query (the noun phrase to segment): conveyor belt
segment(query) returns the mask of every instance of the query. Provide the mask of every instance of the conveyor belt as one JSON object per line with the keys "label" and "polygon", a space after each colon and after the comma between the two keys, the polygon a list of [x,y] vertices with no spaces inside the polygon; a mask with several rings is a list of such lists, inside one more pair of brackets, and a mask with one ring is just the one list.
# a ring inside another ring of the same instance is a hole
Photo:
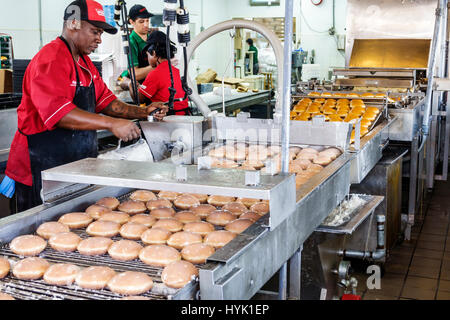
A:
{"label": "conveyor belt", "polygon": [[[121,261],[112,259],[108,254],[93,256],[82,255],[76,251],[72,252],[58,252],[49,246],[38,256],[52,263],[67,263],[74,264],[80,267],[101,266],[108,266],[117,272],[134,271],[143,272],[150,276],[154,283],[152,290],[142,295],[142,296],[157,300],[170,299],[188,299],[193,298],[197,290],[198,283],[193,281],[181,289],[173,289],[164,285],[161,280],[161,274],[164,268],[153,267],[146,264],[137,259],[130,261]],[[89,299],[98,300],[114,300],[122,298],[124,296],[112,292],[106,289],[100,290],[87,290],[80,287],[75,284],[68,286],[60,286],[50,285],[41,280],[19,280],[11,273],[5,278],[0,280],[0,292],[6,293],[11,295],[17,299],[36,300],[60,300],[64,299],[71,300]],[[9,244],[0,244],[0,256],[4,256],[13,261],[17,261],[24,258],[12,252],[9,248]],[[90,236],[83,229],[70,230],[84,239]],[[210,268],[215,264],[207,263],[195,266],[198,268]],[[121,202],[125,200],[129,197],[130,193],[117,197]],[[122,240],[121,235],[110,238],[114,241]],[[144,247],[146,246],[143,242],[134,240]]]}

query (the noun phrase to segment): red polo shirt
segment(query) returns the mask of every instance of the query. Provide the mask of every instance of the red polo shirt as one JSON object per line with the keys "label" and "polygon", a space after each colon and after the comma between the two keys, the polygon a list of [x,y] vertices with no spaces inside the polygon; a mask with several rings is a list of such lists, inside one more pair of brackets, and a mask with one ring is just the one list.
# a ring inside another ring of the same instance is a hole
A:
{"label": "red polo shirt", "polygon": [[[18,121],[18,127],[25,135],[30,135],[53,130],[61,119],[76,107],[73,102],[76,86],[76,74],[73,59],[68,49],[62,40],[58,38],[42,48],[31,61],[26,70],[23,81],[23,93],[21,103],[17,109]],[[32,186],[32,179],[27,138],[17,131],[12,142],[6,171],[6,175],[12,179],[28,186]],[[97,103],[96,112],[100,112],[113,101],[117,98],[107,87],[96,68],[88,57],[84,55],[87,65],[81,58],[76,62],[81,86],[89,86],[94,82]]]}
{"label": "red polo shirt", "polygon": [[[142,94],[153,102],[168,102],[170,97],[169,88],[171,85],[170,73],[168,61],[164,61],[157,66],[153,71],[149,73],[141,86],[140,86],[139,90]],[[179,69],[172,66],[174,83],[174,87],[176,90],[175,99],[182,98],[185,96],[185,92],[182,87]],[[174,108],[175,111],[184,109],[188,107],[188,99],[181,101],[174,101]],[[180,112],[175,112],[176,115],[186,115],[185,110]]]}

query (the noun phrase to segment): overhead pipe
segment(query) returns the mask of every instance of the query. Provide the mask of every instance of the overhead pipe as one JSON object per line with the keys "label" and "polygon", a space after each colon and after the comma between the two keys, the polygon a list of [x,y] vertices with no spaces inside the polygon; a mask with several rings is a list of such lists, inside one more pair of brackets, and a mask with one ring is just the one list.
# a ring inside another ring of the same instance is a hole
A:
{"label": "overhead pipe", "polygon": [[[276,96],[277,98],[281,95],[279,93],[283,85],[283,72],[280,66],[283,66],[283,46],[275,33],[263,25],[250,20],[229,20],[217,24],[210,27],[195,37],[189,45],[187,49],[188,53],[187,61],[189,62],[196,49],[205,41],[218,33],[235,28],[243,28],[255,31],[265,36],[273,48],[275,53],[278,70],[278,86]],[[189,75],[187,76],[189,87],[193,88],[193,92],[190,97],[202,114],[206,117],[210,115],[211,111],[208,106],[199,95]],[[280,99],[276,99],[275,113],[282,114],[282,100]]]}
{"label": "overhead pipe", "polygon": [[440,27],[441,18],[443,14],[443,10],[447,10],[447,0],[439,0],[437,9],[435,14],[436,16],[433,35],[430,54],[427,75],[428,80],[426,96],[426,101],[423,120],[422,127],[422,131],[424,136],[423,143],[424,143],[429,133],[429,123],[431,115],[432,102],[433,82],[436,64],[436,54],[438,42]]}
{"label": "overhead pipe", "polygon": [[376,220],[377,218],[377,246],[376,251],[367,251],[345,250],[340,250],[337,254],[345,258],[361,259],[365,260],[378,261],[384,259],[386,255],[385,240],[384,242],[385,234],[385,215],[377,215]]}

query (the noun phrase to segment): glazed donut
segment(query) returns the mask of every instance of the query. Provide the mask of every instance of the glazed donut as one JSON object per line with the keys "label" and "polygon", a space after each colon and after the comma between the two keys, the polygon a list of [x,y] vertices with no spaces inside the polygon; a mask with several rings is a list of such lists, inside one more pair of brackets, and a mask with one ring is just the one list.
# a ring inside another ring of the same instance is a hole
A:
{"label": "glazed donut", "polygon": [[4,278],[9,273],[10,269],[10,264],[7,258],[1,257],[0,258],[0,279]]}
{"label": "glazed donut", "polygon": [[202,194],[190,193],[185,194],[191,196],[192,196],[198,199],[200,202],[202,204],[207,202],[208,196],[207,194]]}
{"label": "glazed donut", "polygon": [[250,207],[250,211],[254,212],[258,214],[263,215],[267,214],[270,210],[269,204],[265,202],[261,202],[255,204]]}
{"label": "glazed donut", "polygon": [[75,279],[75,283],[82,288],[87,289],[99,290],[105,288],[107,284],[116,274],[114,270],[108,267],[104,266],[92,266],[82,270],[78,273]]}
{"label": "glazed donut", "polygon": [[88,207],[85,212],[94,219],[96,220],[100,218],[104,213],[111,212],[112,210],[106,207],[99,205],[95,204]]}
{"label": "glazed donut", "polygon": [[175,248],[176,249],[180,249],[180,250],[184,247],[191,244],[200,243],[203,241],[202,236],[196,233],[192,233],[187,231],[181,231],[171,235],[167,241],[167,245],[168,245]]}
{"label": "glazed donut", "polygon": [[211,246],[206,244],[200,243],[196,243],[198,244],[193,244],[185,246],[181,251],[182,258],[185,260],[195,264],[201,264],[205,263],[207,258],[212,255],[215,251],[214,247]]}
{"label": "glazed donut", "polygon": [[248,208],[252,205],[259,202],[261,201],[259,199],[247,198],[239,198],[235,201],[243,204]]}
{"label": "glazed donut", "polygon": [[82,240],[78,235],[72,232],[65,232],[63,233],[59,233],[54,235],[50,238],[48,242],[51,247],[57,251],[64,252],[68,252],[75,251]]}
{"label": "glazed donut", "polygon": [[151,216],[157,219],[165,219],[174,217],[175,211],[173,208],[164,207],[160,208],[158,208],[151,210],[150,215]]}
{"label": "glazed donut", "polygon": [[151,216],[148,214],[137,214],[133,216],[132,216],[129,221],[131,223],[136,223],[141,224],[147,227],[152,227],[157,220],[156,218]]}
{"label": "glazed donut", "polygon": [[146,203],[146,205],[147,209],[151,211],[151,210],[165,207],[172,208],[172,202],[167,199],[161,198],[162,199],[151,200]]}
{"label": "glazed donut", "polygon": [[167,240],[172,234],[171,232],[165,229],[156,228],[152,228],[144,232],[141,236],[141,241],[145,244],[149,245],[158,244],[166,244]]}
{"label": "glazed donut", "polygon": [[103,206],[110,209],[112,212],[112,210],[116,210],[120,204],[120,203],[118,199],[114,197],[104,197],[96,202],[95,204]]}
{"label": "glazed donut", "polygon": [[73,264],[59,263],[58,264],[54,264],[49,267],[44,273],[43,278],[45,282],[51,285],[55,285],[66,286],[70,285],[74,282],[77,275],[81,268]]}
{"label": "glazed donut", "polygon": [[200,204],[200,205],[193,207],[189,210],[193,212],[193,213],[201,218],[205,218],[212,212],[216,210],[216,207],[212,206],[214,205],[206,204]]}
{"label": "glazed donut", "polygon": [[254,223],[254,221],[249,219],[238,219],[231,222],[225,226],[225,230],[238,234],[243,232],[244,231]]}
{"label": "glazed donut", "polygon": [[174,204],[177,208],[184,210],[187,210],[194,206],[200,205],[200,201],[196,198],[192,196],[188,195],[182,195],[180,196],[179,196],[175,199]]}
{"label": "glazed donut", "polygon": [[75,229],[87,227],[93,220],[93,218],[88,214],[81,212],[72,212],[74,213],[69,213],[65,214],[59,218],[58,222],[63,224],[67,226],[71,229]]}
{"label": "glazed donut", "polygon": [[152,228],[160,228],[165,229],[171,232],[176,232],[181,231],[183,227],[183,223],[173,218],[169,218],[165,219],[161,219],[154,224]]}
{"label": "glazed donut", "polygon": [[174,201],[180,194],[176,192],[168,191],[160,191],[158,194],[158,196],[159,198],[166,199],[170,201]]}
{"label": "glazed donut", "polygon": [[77,247],[77,251],[81,254],[90,256],[95,255],[102,255],[106,253],[110,246],[113,242],[110,238],[102,237],[90,237],[83,240],[79,243]]}
{"label": "glazed donut", "polygon": [[222,226],[224,226],[229,223],[235,220],[236,218],[237,217],[230,212],[221,210],[217,210],[213,212],[206,218],[206,221],[215,225]]}
{"label": "glazed donut", "polygon": [[207,202],[211,205],[220,207],[226,204],[226,203],[235,201],[235,198],[230,196],[211,195],[208,199]]}
{"label": "glazed donut", "polygon": [[146,202],[150,200],[156,200],[157,198],[155,194],[151,191],[147,190],[136,190],[129,196],[130,200],[134,200],[139,201]]}
{"label": "glazed donut", "polygon": [[176,219],[185,224],[188,223],[192,222],[196,222],[201,221],[201,218],[197,215],[196,215],[191,211],[181,211],[177,213],[176,213],[174,217]]}
{"label": "glazed donut", "polygon": [[261,218],[262,216],[254,212],[250,211],[247,212],[243,214],[238,218],[243,219],[247,219],[251,220],[255,222]]}
{"label": "glazed donut", "polygon": [[118,206],[118,210],[127,214],[132,215],[145,212],[147,209],[145,203],[140,201],[132,200],[127,200],[129,201],[125,201]]}
{"label": "glazed donut", "polygon": [[236,237],[236,234],[232,232],[224,230],[217,230],[219,231],[214,231],[207,234],[204,239],[204,243],[212,246],[216,248],[221,248],[231,241]]}
{"label": "glazed donut", "polygon": [[186,223],[183,228],[184,231],[186,231],[198,234],[202,236],[204,236],[210,232],[214,231],[215,230],[214,226],[210,223],[202,221],[198,221],[200,222],[194,222]]}
{"label": "glazed donut", "polygon": [[97,220],[100,221],[109,221],[118,223],[121,225],[122,225],[128,222],[130,218],[130,216],[126,213],[117,211],[113,211],[111,212],[105,213]]}
{"label": "glazed donut", "polygon": [[61,223],[51,221],[53,222],[46,222],[40,225],[36,231],[36,233],[40,236],[45,239],[49,239],[52,235],[63,232],[68,232],[70,231],[69,227]]}
{"label": "glazed donut", "polygon": [[107,284],[108,289],[116,293],[124,295],[138,295],[147,292],[152,289],[153,285],[153,280],[147,275],[145,273],[132,271],[128,271],[117,274],[113,277]]}
{"label": "glazed donut", "polygon": [[47,241],[42,238],[38,236],[32,235],[24,235],[16,237],[12,240],[9,246],[12,251],[17,254],[23,256],[34,256],[39,254],[45,249],[47,245]]}
{"label": "glazed donut", "polygon": [[50,264],[44,259],[37,257],[29,257],[19,261],[14,267],[12,271],[14,276],[19,279],[24,280],[36,280],[41,278],[50,266]]}
{"label": "glazed donut", "polygon": [[181,254],[175,249],[166,245],[151,245],[142,249],[139,254],[139,259],[146,264],[153,266],[160,267],[164,267],[173,262],[181,260]]}
{"label": "glazed donut", "polygon": [[86,228],[86,233],[92,236],[108,237],[112,237],[117,235],[119,233],[121,225],[119,223],[110,221],[96,221],[92,223]]}
{"label": "glazed donut", "polygon": [[162,282],[168,287],[175,288],[182,288],[191,281],[195,279],[198,275],[198,269],[191,263],[187,261],[178,261],[172,263],[166,267],[164,269],[161,275]]}
{"label": "glazed donut", "polygon": [[222,210],[225,210],[231,212],[233,215],[238,216],[248,211],[247,207],[243,204],[239,202],[229,202],[222,207]]}
{"label": "glazed donut", "polygon": [[129,222],[129,223],[124,224],[121,228],[119,232],[122,237],[126,239],[135,240],[139,240],[141,239],[141,235],[148,229],[145,225],[133,222]]}
{"label": "glazed donut", "polygon": [[109,247],[108,252],[112,259],[116,260],[125,261],[130,261],[135,259],[139,256],[139,252],[141,251],[143,247],[135,241],[129,240],[120,240],[115,242]]}

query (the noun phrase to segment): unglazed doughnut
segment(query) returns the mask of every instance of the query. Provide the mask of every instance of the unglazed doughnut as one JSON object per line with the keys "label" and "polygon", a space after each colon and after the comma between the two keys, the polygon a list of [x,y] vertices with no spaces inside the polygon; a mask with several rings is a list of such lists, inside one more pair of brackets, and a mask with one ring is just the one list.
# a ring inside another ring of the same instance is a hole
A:
{"label": "unglazed doughnut", "polygon": [[90,237],[83,240],[78,244],[77,249],[80,254],[85,255],[100,255],[105,254],[110,246],[113,242],[110,238],[102,237]]}
{"label": "unglazed doughnut", "polygon": [[153,200],[157,199],[156,195],[151,191],[147,190],[136,190],[131,194],[129,198],[132,200],[140,201],[145,202],[150,201],[148,200]]}
{"label": "unglazed doughnut", "polygon": [[245,198],[239,198],[235,201],[243,204],[248,208],[252,205],[261,201],[259,199]]}
{"label": "unglazed doughnut", "polygon": [[50,238],[48,242],[51,247],[56,250],[62,252],[69,252],[74,251],[78,248],[77,247],[82,240],[78,235],[72,232],[66,232],[62,233],[59,233],[54,235]]}
{"label": "unglazed doughnut", "polygon": [[226,203],[235,201],[235,198],[230,196],[211,195],[208,199],[207,202],[211,205],[220,207],[226,204]]}
{"label": "unglazed doughnut", "polygon": [[0,258],[0,279],[4,278],[9,272],[10,270],[10,264],[7,258],[1,257]]}
{"label": "unglazed doughnut", "polygon": [[246,154],[245,150],[240,150],[236,149],[233,147],[229,148],[227,148],[225,157],[230,160],[239,161],[245,160],[246,156]]}
{"label": "unglazed doughnut", "polygon": [[214,205],[206,204],[200,204],[200,205],[193,207],[189,210],[193,212],[193,213],[201,218],[205,218],[212,212],[216,210],[216,207],[212,206]]}
{"label": "unglazed doughnut", "polygon": [[201,202],[199,203],[206,203],[208,198],[208,195],[206,194],[187,193],[186,195],[188,195],[192,196],[196,198]]}
{"label": "unglazed doughnut", "polygon": [[240,216],[240,219],[249,219],[253,221],[255,221],[259,220],[262,216],[254,212],[250,211],[248,211]]}
{"label": "unglazed doughnut", "polygon": [[73,264],[58,263],[50,266],[46,271],[43,276],[44,281],[49,284],[54,285],[67,286],[72,284],[75,280],[76,276],[80,270],[80,268]]}
{"label": "unglazed doughnut", "polygon": [[109,221],[118,223],[122,225],[128,222],[130,218],[130,216],[126,213],[124,212],[115,211],[111,212],[105,213],[97,220],[100,221]]}
{"label": "unglazed doughnut", "polygon": [[218,158],[223,158],[225,155],[225,147],[221,146],[219,147],[218,147],[209,151],[208,156]]}
{"label": "unglazed doughnut", "polygon": [[254,212],[258,214],[263,215],[267,214],[270,210],[269,204],[265,202],[261,202],[255,204],[250,207],[250,211]]}
{"label": "unglazed doughnut", "polygon": [[50,265],[46,260],[38,257],[30,257],[19,261],[13,268],[12,272],[15,277],[22,280],[33,280],[40,279],[44,274]]}
{"label": "unglazed doughnut", "polygon": [[177,213],[176,213],[174,217],[176,219],[185,224],[187,223],[200,221],[201,219],[200,217],[196,215],[191,211],[181,211]]}
{"label": "unglazed doughnut", "polygon": [[141,250],[139,254],[139,259],[146,264],[153,266],[159,267],[163,267],[173,262],[181,260],[181,254],[175,249],[166,245],[150,245]]}
{"label": "unglazed doughnut", "polygon": [[296,160],[297,159],[313,161],[317,156],[317,154],[315,153],[304,153],[300,152],[297,156]]}
{"label": "unglazed doughnut", "polygon": [[239,167],[239,164],[232,160],[226,159],[214,159],[211,164],[211,167],[214,168],[221,168],[230,169]]}
{"label": "unglazed doughnut", "polygon": [[186,231],[198,234],[202,236],[204,236],[210,232],[214,231],[215,230],[214,226],[210,223],[208,222],[201,221],[197,222],[191,222],[184,225],[183,230]]}
{"label": "unglazed doughnut", "polygon": [[188,195],[182,195],[180,196],[179,196],[175,199],[174,204],[177,208],[181,209],[186,210],[194,206],[200,205],[200,201],[196,198],[192,196]]}
{"label": "unglazed doughnut", "polygon": [[205,236],[204,243],[212,246],[216,248],[220,248],[224,246],[231,241],[236,237],[236,234],[232,232],[224,230],[217,230],[219,231],[214,231],[209,233]]}
{"label": "unglazed doughnut", "polygon": [[59,218],[58,222],[63,224],[67,226],[71,229],[75,229],[87,227],[93,220],[93,218],[88,214],[81,212],[72,212],[74,213],[69,213],[65,214]]}
{"label": "unglazed doughnut", "polygon": [[167,245],[168,245],[177,249],[181,249],[186,246],[192,244],[198,243],[202,243],[203,240],[201,235],[194,233],[186,231],[181,231],[171,235],[167,241]]}
{"label": "unglazed doughnut", "polygon": [[172,234],[171,232],[165,229],[159,228],[153,228],[144,232],[141,236],[141,241],[146,244],[150,245],[155,244],[166,244],[167,240]]}
{"label": "unglazed doughnut", "polygon": [[147,227],[150,227],[154,225],[154,222],[155,224],[157,220],[156,218],[151,216],[148,214],[136,214],[130,218],[129,222],[142,224],[143,225]]}
{"label": "unglazed doughnut", "polygon": [[130,215],[132,215],[145,212],[147,209],[145,203],[140,201],[132,200],[127,200],[129,201],[125,201],[118,206],[118,210],[122,212],[124,212]]}
{"label": "unglazed doughnut", "polygon": [[89,289],[98,290],[105,288],[109,280],[113,278],[117,274],[114,270],[108,267],[104,266],[92,266],[82,270],[78,273],[75,279],[76,284],[81,287],[85,289]]}
{"label": "unglazed doughnut", "polygon": [[152,228],[162,228],[167,230],[171,232],[176,232],[181,231],[183,227],[183,223],[177,220],[172,218],[167,218],[169,219],[161,219],[154,224]]}
{"label": "unglazed doughnut", "polygon": [[224,226],[229,223],[235,220],[236,218],[237,217],[230,212],[221,210],[217,210],[213,212],[206,218],[206,221],[215,225]]}
{"label": "unglazed doughnut", "polygon": [[132,271],[127,271],[118,274],[111,279],[107,284],[108,289],[116,293],[124,295],[137,295],[142,294],[152,289],[153,285],[152,279],[147,275],[145,273]]}
{"label": "unglazed doughnut", "polygon": [[187,261],[178,261],[172,263],[166,267],[164,269],[161,275],[161,279],[166,286],[173,288],[181,288],[183,287],[198,276],[198,269],[191,263]]}
{"label": "unglazed doughnut", "polygon": [[316,173],[317,173],[324,169],[323,168],[320,164],[311,164],[308,168],[307,170],[311,172]]}
{"label": "unglazed doughnut", "polygon": [[314,159],[313,163],[318,164],[324,166],[325,166],[331,163],[332,161],[331,157],[326,155],[321,155],[323,156],[318,156],[318,157]]}
{"label": "unglazed doughnut", "polygon": [[164,207],[160,208],[158,208],[151,210],[150,215],[155,218],[160,219],[172,218],[174,216],[175,212],[176,211],[172,208]]}
{"label": "unglazed doughnut", "polygon": [[242,166],[247,166],[252,167],[258,170],[264,167],[264,163],[262,161],[258,160],[256,160],[248,159],[242,163]]}
{"label": "unglazed doughnut", "polygon": [[16,237],[12,240],[9,246],[12,251],[17,254],[23,256],[34,256],[40,253],[45,249],[47,245],[47,241],[42,238],[38,236],[32,235],[25,235]]}
{"label": "unglazed doughnut", "polygon": [[231,222],[225,226],[225,230],[238,234],[241,233],[249,227],[254,223],[254,221],[249,219],[241,219],[241,218]]}
{"label": "unglazed doughnut", "polygon": [[192,263],[197,264],[201,264],[205,263],[207,258],[212,255],[215,251],[214,247],[211,246],[206,244],[200,243],[196,243],[198,244],[193,244],[185,246],[182,250],[181,253],[183,259]]}
{"label": "unglazed doughnut", "polygon": [[239,202],[229,202],[222,207],[222,210],[225,210],[231,212],[233,215],[238,216],[248,211],[247,207],[243,204]]}
{"label": "unglazed doughnut", "polygon": [[119,200],[117,198],[113,197],[104,197],[96,202],[95,204],[103,206],[110,209],[111,210],[116,210],[120,204]]}
{"label": "unglazed doughnut", "polygon": [[292,163],[296,165],[299,165],[302,170],[306,170],[308,167],[312,162],[310,160],[306,159],[301,159],[297,158],[299,159],[294,160]]}
{"label": "unglazed doughnut", "polygon": [[145,225],[137,223],[131,222],[124,224],[121,228],[119,232],[122,237],[126,239],[136,240],[140,239],[142,234],[148,229]]}
{"label": "unglazed doughnut", "polygon": [[45,239],[49,239],[52,235],[63,232],[68,232],[71,230],[67,226],[61,223],[57,222],[46,222],[42,224],[41,224],[36,231],[36,233],[40,236]]}
{"label": "unglazed doughnut", "polygon": [[120,240],[114,243],[108,248],[108,253],[113,259],[123,261],[128,261],[136,259],[139,255],[139,253],[143,248],[141,245],[134,241],[130,240]]}
{"label": "unglazed doughnut", "polygon": [[172,206],[172,202],[167,199],[161,198],[162,199],[151,200],[146,203],[146,205],[147,209],[151,211],[152,210],[157,208],[161,208],[166,207],[171,208]]}
{"label": "unglazed doughnut", "polygon": [[95,221],[88,226],[86,230],[86,233],[92,236],[108,237],[112,237],[117,235],[119,232],[121,226],[119,223],[110,221]]}
{"label": "unglazed doughnut", "polygon": [[158,193],[158,197],[164,199],[171,200],[169,201],[174,201],[180,194],[176,192],[168,191],[161,191]]}
{"label": "unglazed doughnut", "polygon": [[106,207],[99,205],[95,204],[88,207],[85,212],[94,219],[98,220],[101,216],[103,214],[107,212],[111,212],[112,210]]}

